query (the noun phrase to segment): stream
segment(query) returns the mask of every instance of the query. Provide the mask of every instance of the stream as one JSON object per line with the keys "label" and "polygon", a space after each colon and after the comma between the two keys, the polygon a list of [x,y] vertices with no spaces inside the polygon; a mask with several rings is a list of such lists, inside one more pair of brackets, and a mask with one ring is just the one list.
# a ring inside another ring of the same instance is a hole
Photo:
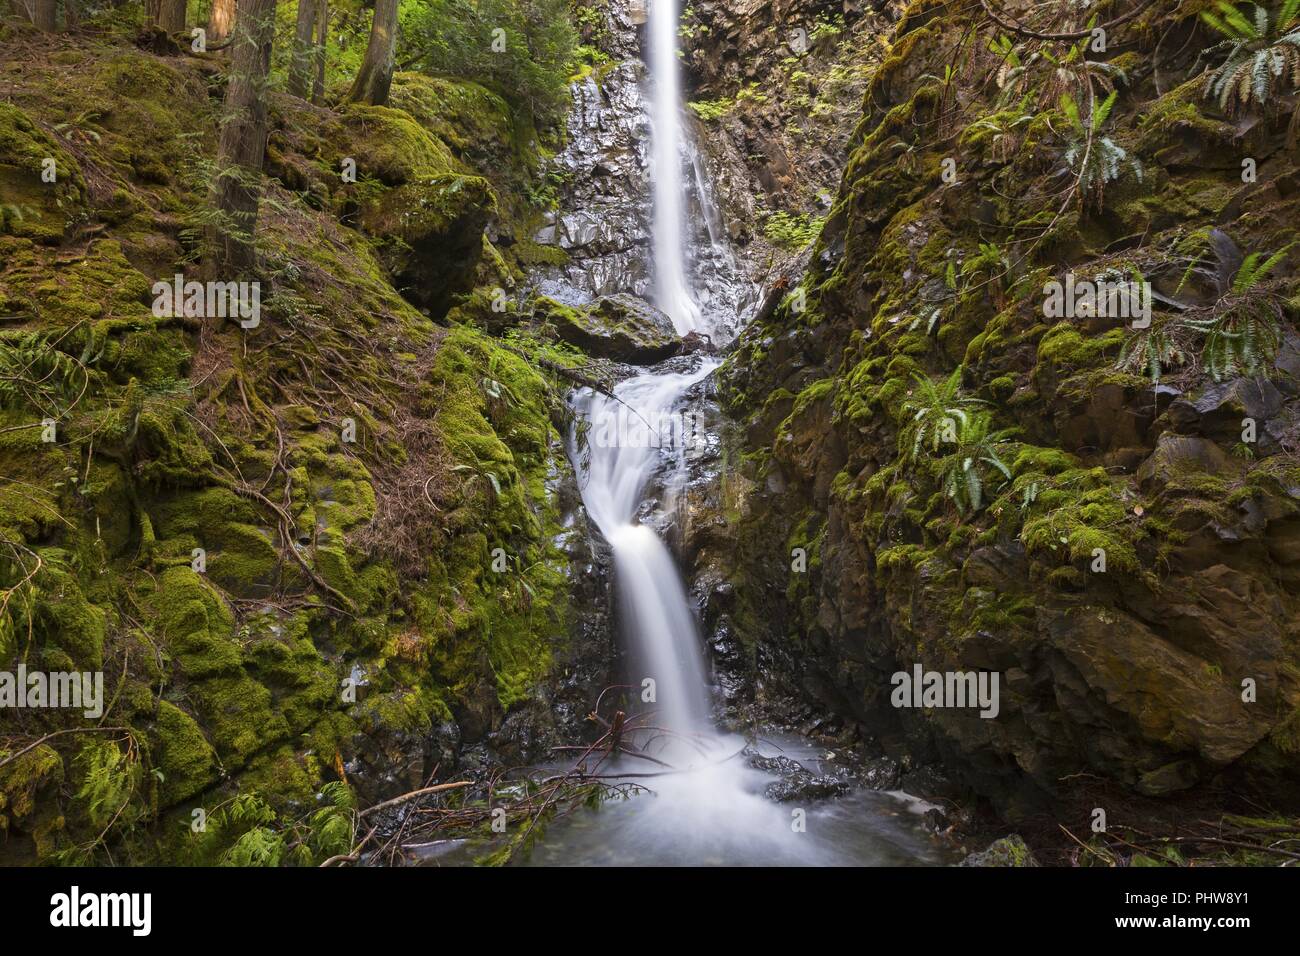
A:
{"label": "stream", "polygon": [[[649,488],[673,490],[684,471],[684,396],[719,365],[716,359],[697,355],[691,363],[643,371],[617,384],[613,397],[582,389],[572,398],[576,422],[568,443],[588,513],[611,547],[621,636],[637,678],[632,691],[656,729],[637,731],[634,745],[674,770],[626,755],[601,769],[641,785],[634,793],[557,820],[523,862],[530,865],[810,865],[943,863],[942,849],[919,823],[927,805],[904,794],[854,790],[833,800],[778,802],[764,792],[779,776],[751,764],[780,756],[814,769],[829,756],[801,739],[746,741],[718,730],[709,719],[710,687],[697,616],[673,556],[646,518],[666,505]],[[712,275],[721,263],[732,263],[731,287],[741,286],[730,250],[711,227],[709,249],[691,250],[686,226],[687,176],[706,221],[718,218],[684,129],[677,50],[678,11],[674,0],[652,0],[649,6],[652,232],[650,271],[655,305],[669,316],[678,333],[699,332],[724,345],[741,322],[742,302],[718,310],[716,294],[703,297],[714,307],[703,309],[691,281],[693,265],[707,259]]]}

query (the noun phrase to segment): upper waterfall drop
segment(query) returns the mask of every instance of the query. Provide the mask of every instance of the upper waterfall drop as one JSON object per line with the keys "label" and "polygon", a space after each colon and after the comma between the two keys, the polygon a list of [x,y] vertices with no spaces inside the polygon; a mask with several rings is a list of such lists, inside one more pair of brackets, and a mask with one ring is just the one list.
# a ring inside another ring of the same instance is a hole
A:
{"label": "upper waterfall drop", "polygon": [[653,78],[651,104],[653,150],[651,176],[653,207],[652,236],[655,304],[670,317],[679,335],[701,330],[702,313],[690,288],[686,274],[687,245],[683,220],[685,191],[681,173],[682,157],[682,120],[677,40],[679,14],[677,0],[649,0],[650,70]]}

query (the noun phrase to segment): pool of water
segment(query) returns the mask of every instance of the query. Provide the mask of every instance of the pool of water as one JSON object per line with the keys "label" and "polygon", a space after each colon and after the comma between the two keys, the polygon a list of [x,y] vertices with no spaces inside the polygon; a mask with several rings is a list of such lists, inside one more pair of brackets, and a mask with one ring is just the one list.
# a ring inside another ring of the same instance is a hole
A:
{"label": "pool of water", "polygon": [[[742,756],[685,773],[643,780],[654,792],[606,802],[596,809],[582,809],[551,824],[542,842],[517,864],[528,866],[687,866],[710,865],[747,866],[944,865],[957,857],[947,844],[921,826],[921,815],[930,805],[905,794],[856,789],[838,798],[783,802],[768,799],[763,790],[778,777],[748,766]],[[784,755],[815,771],[826,754],[803,741],[761,742],[754,747],[765,756]],[[729,742],[738,746],[744,742],[734,737]]]}
{"label": "pool of water", "polygon": [[[778,776],[748,766],[743,755],[728,759],[711,759],[692,771],[636,780],[651,791],[623,799],[611,799],[594,808],[581,808],[552,822],[536,845],[513,862],[518,866],[901,866],[953,864],[961,857],[953,845],[922,827],[922,814],[932,805],[904,793],[854,789],[839,797],[809,801],[777,802],[763,792]],[[802,740],[768,740],[753,745],[763,756],[784,755],[816,773],[825,767],[829,754]],[[490,846],[450,841],[429,846],[418,854],[425,865],[465,865],[491,850]],[[615,767],[620,772],[645,772],[648,765],[626,760]],[[734,754],[745,742],[737,737],[718,738]]]}

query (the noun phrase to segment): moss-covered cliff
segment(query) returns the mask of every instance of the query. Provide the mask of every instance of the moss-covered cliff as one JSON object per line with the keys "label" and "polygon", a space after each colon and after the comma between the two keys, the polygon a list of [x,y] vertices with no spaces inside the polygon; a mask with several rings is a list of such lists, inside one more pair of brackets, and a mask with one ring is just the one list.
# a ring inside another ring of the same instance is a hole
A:
{"label": "moss-covered cliff", "polygon": [[[573,624],[570,560],[583,560],[583,531],[560,510],[569,468],[559,436],[564,392],[533,360],[578,361],[519,325],[530,314],[511,297],[521,274],[516,256],[546,203],[541,168],[549,138],[501,95],[470,81],[398,74],[389,105],[320,107],[272,90],[264,201],[256,230],[262,308],[257,326],[157,311],[153,283],[196,275],[199,234],[216,215],[208,196],[225,75],[218,55],[156,55],[134,46],[133,7],[74,35],[48,36],[9,22],[0,38],[0,603],[0,669],[105,672],[105,710],[97,721],[64,710],[5,710],[0,719],[0,861],[302,861],[341,851],[328,809],[413,788],[450,769],[458,751],[484,740],[512,760],[528,757],[562,710],[543,679],[567,660]],[[506,714],[526,715],[524,731],[499,731]],[[586,690],[570,681],[576,707],[586,706]],[[286,826],[310,837],[274,838]]]}
{"label": "moss-covered cliff", "polygon": [[[1089,22],[1036,23],[1017,33],[975,9],[917,0],[885,41],[890,54],[871,74],[841,186],[806,273],[742,337],[721,374],[720,394],[741,425],[722,501],[731,520],[696,537],[694,558],[707,579],[726,582],[707,600],[713,625],[745,640],[760,699],[799,694],[852,721],[897,756],[941,763],[952,778],[1018,819],[1048,807],[1086,829],[1088,808],[1230,790],[1287,803],[1300,769],[1300,417],[1295,240],[1297,153],[1288,135],[1285,80],[1263,104],[1244,92],[1224,109],[1205,86],[1227,51],[1197,59],[1223,37],[1196,16],[1210,3],[1154,3],[1112,28],[1099,51]],[[932,670],[987,670],[1001,674],[1001,713],[988,721],[969,710],[892,708],[890,675],[919,663]],[[1049,318],[1044,285],[1068,274],[1149,281],[1156,299],[1147,330],[1100,309]],[[1133,6],[1100,4],[1095,15],[1102,25]]]}

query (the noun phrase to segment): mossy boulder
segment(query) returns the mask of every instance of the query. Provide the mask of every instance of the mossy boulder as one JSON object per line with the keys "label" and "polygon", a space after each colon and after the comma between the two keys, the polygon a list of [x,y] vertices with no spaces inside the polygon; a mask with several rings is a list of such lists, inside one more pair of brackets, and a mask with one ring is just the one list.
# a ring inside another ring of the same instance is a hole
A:
{"label": "mossy boulder", "polygon": [[396,73],[390,93],[390,105],[411,115],[422,127],[451,148],[459,158],[486,169],[508,165],[515,147],[513,141],[515,120],[507,102],[498,94],[477,83],[446,77],[431,77],[415,73]]}
{"label": "mossy boulder", "polygon": [[984,850],[969,854],[959,865],[967,867],[1038,867],[1039,864],[1022,837],[1017,834],[997,839]]}
{"label": "mossy boulder", "polygon": [[558,336],[592,356],[632,364],[653,364],[682,352],[683,344],[668,316],[642,300],[626,293],[602,297],[589,306],[576,307],[566,306],[549,299],[540,299],[536,307],[538,312],[553,323]]}
{"label": "mossy boulder", "polygon": [[343,111],[343,119],[352,136],[352,149],[358,177],[376,179],[390,186],[397,186],[411,181],[420,176],[440,176],[456,169],[469,171],[459,165],[444,143],[428,131],[407,112],[395,108],[350,103]]}
{"label": "mossy boulder", "polygon": [[86,218],[86,189],[80,167],[71,154],[59,145],[53,135],[33,121],[27,113],[12,104],[0,103],[0,233],[26,237],[42,243],[57,244],[63,239],[72,225]]}
{"label": "mossy boulder", "polygon": [[194,796],[212,783],[217,777],[216,755],[199,726],[192,717],[170,702],[160,700],[154,730],[158,743],[156,767],[162,776],[159,788],[159,803],[163,806],[170,806]]}

